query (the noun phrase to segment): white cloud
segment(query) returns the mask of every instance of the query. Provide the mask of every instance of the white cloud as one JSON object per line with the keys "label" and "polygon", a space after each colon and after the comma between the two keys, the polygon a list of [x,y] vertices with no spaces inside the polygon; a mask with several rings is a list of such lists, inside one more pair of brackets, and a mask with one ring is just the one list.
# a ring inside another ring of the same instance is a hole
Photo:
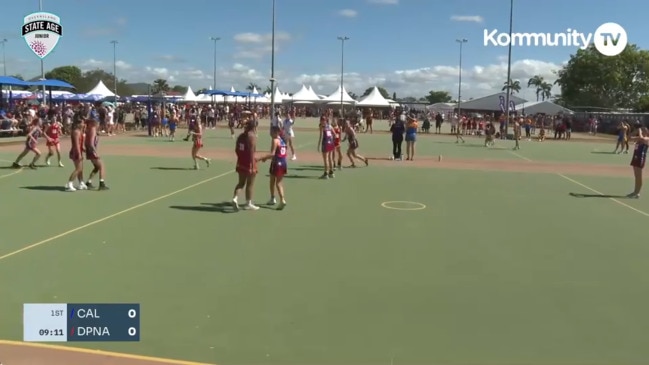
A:
{"label": "white cloud", "polygon": [[158,55],[153,58],[156,60],[166,62],[177,63],[181,63],[187,61],[184,58],[176,55],[166,54],[162,55]]}
{"label": "white cloud", "polygon": [[367,0],[367,2],[371,4],[390,5],[397,5],[399,4],[399,0]]}
{"label": "white cloud", "polygon": [[[267,42],[271,42],[272,38],[272,33],[268,33],[264,34],[260,33],[247,32],[245,33],[239,33],[234,36],[234,40],[239,43],[248,44],[252,43],[254,44]],[[291,35],[286,32],[275,32],[275,41],[280,42],[287,41],[291,39]]]}
{"label": "white cloud", "polygon": [[450,20],[458,22],[466,22],[483,23],[485,19],[481,16],[477,15],[461,15],[463,16],[458,15],[454,15],[450,17]]}
{"label": "white cloud", "polygon": [[[431,90],[444,90],[455,96],[458,88],[458,65],[437,65],[417,68],[397,70],[379,73],[349,72],[344,75],[346,89],[359,95],[368,88],[376,85],[385,87],[389,92],[396,92],[399,97],[409,96],[420,97],[426,95]],[[141,66],[132,65],[118,60],[118,76],[131,82],[151,82],[155,79],[160,78],[168,80],[170,84],[191,85],[194,90],[210,86],[213,79],[212,71],[188,67],[183,68],[163,67],[159,65]],[[463,68],[463,97],[476,98],[501,91],[507,72],[507,62],[499,60],[494,63]],[[288,70],[277,69],[275,74],[281,89],[286,92],[295,92],[304,84],[310,85],[321,94],[328,94],[334,91],[340,83],[340,73],[304,74],[297,74]],[[243,61],[217,69],[217,88],[229,88],[233,86],[237,89],[242,89],[252,82],[265,88],[268,83],[268,72],[264,70],[260,71],[248,65]],[[557,78],[552,71],[560,69],[561,65],[539,60],[524,59],[513,62],[511,70],[512,79],[519,80],[523,88],[518,95],[529,100],[536,100],[535,90],[526,87],[528,79],[538,74],[551,83]],[[79,63],[83,70],[101,68],[112,73],[112,63],[90,59]],[[552,92],[559,93],[558,87]]]}
{"label": "white cloud", "polygon": [[359,13],[355,10],[351,9],[343,9],[339,11],[338,10],[338,15],[343,16],[341,17],[353,18],[357,16],[358,14]]}

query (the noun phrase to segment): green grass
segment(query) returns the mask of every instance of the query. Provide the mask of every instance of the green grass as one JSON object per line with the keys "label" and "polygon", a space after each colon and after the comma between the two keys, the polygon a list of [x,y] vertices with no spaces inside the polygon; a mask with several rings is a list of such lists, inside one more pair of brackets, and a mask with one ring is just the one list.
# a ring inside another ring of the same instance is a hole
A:
{"label": "green grass", "polygon": [[[137,302],[142,304],[142,341],[136,344],[120,343],[85,344],[81,346],[124,352],[226,364],[601,364],[642,363],[649,355],[643,340],[649,321],[644,313],[648,303],[646,258],[649,253],[641,228],[648,218],[603,198],[571,198],[569,192],[591,193],[554,174],[532,174],[373,166],[340,172],[334,181],[315,180],[319,172],[301,164],[290,164],[291,173],[302,177],[286,179],[288,206],[284,211],[264,210],[231,214],[213,205],[229,199],[234,182],[232,173],[151,203],[0,261],[0,309],[0,338],[20,339],[22,302]],[[154,166],[186,167],[187,158],[120,157],[107,155],[112,191],[67,194],[49,190],[28,190],[26,186],[61,186],[69,171],[55,168],[26,171],[0,180],[3,205],[0,222],[13,222],[0,230],[0,256],[7,253],[232,170],[231,162],[217,162],[209,170],[189,171],[151,170]],[[418,147],[422,155],[507,160],[521,159],[508,151],[455,146],[448,137],[421,138]],[[592,144],[525,143],[520,153],[534,161],[565,152],[580,162],[618,163],[620,156],[586,154]],[[575,179],[602,192],[628,191],[628,179],[580,176]],[[391,143],[387,135],[362,136],[361,147],[365,155],[387,157]],[[416,201],[428,207],[418,212],[382,209],[382,201]],[[259,203],[267,199],[267,179],[261,174],[256,191]],[[154,144],[158,141],[136,138],[101,142]],[[314,134],[302,133],[297,143],[314,144]],[[160,144],[160,148],[186,151],[187,144]],[[228,148],[232,140],[212,137],[210,143]],[[649,210],[643,200],[623,202],[639,209]],[[0,158],[12,160],[12,153],[1,153]]]}

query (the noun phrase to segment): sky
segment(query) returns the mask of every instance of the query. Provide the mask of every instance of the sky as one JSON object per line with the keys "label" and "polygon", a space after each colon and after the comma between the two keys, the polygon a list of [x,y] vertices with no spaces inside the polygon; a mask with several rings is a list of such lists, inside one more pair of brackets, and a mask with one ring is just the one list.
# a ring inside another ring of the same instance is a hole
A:
{"label": "sky", "polygon": [[[341,61],[341,36],[349,37],[344,46],[344,82],[346,90],[361,95],[368,87],[381,86],[401,97],[422,97],[432,90],[444,90],[457,98],[460,47],[456,40],[464,38],[462,68],[462,99],[476,98],[500,91],[507,77],[507,47],[484,45],[484,31],[509,32],[509,0],[276,0],[275,78],[281,91],[294,93],[304,84],[312,86],[317,93],[327,95],[333,92],[340,83]],[[42,0],[43,10],[60,16],[63,34],[56,48],[44,61],[45,70],[64,65],[76,65],[84,71],[99,68],[113,72],[113,40],[118,41],[116,52],[118,77],[127,81],[149,83],[158,78],[166,79],[170,85],[190,86],[195,90],[206,87],[242,90],[252,82],[265,89],[271,74],[271,46],[272,0],[185,0],[130,1],[124,0]],[[619,0],[613,3],[581,0],[514,0],[513,32],[565,32],[568,27],[583,33],[593,33],[603,23],[614,22],[623,26],[631,43],[647,48],[647,40],[641,38],[648,30],[637,0]],[[6,66],[8,75],[19,74],[29,78],[40,74],[40,62],[20,35],[24,16],[39,10],[39,0],[4,1],[1,5],[0,40],[5,38]],[[520,81],[523,86],[520,96],[530,100],[536,100],[534,88],[526,88],[530,76],[539,75],[551,82],[555,79],[554,72],[576,52],[577,47],[515,46],[512,50],[512,79]],[[219,37],[216,46],[216,85],[213,85],[214,44],[209,37]],[[552,93],[560,94],[556,86]]]}

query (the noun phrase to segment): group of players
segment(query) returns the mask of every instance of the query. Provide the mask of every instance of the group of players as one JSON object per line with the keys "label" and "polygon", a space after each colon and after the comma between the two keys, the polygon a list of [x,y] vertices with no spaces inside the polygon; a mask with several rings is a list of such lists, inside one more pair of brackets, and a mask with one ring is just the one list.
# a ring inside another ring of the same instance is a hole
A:
{"label": "group of players", "polygon": [[[271,145],[269,153],[262,156],[257,156],[257,123],[253,118],[244,123],[244,131],[236,138],[235,151],[237,159],[236,168],[238,179],[231,202],[235,210],[240,210],[239,195],[244,188],[246,202],[242,208],[246,210],[258,210],[259,208],[253,201],[254,184],[258,171],[258,163],[270,160],[269,174],[270,178],[270,199],[267,204],[272,206],[278,204],[278,209],[283,209],[287,205],[284,187],[282,182],[288,171],[288,151],[294,137],[292,129],[293,117],[289,112],[281,127],[279,120],[281,116],[277,113],[270,129]],[[343,155],[341,145],[345,141],[349,142],[346,154],[351,163],[351,167],[356,167],[355,160],[359,160],[369,166],[369,160],[357,153],[359,145],[355,130],[349,121],[340,118],[335,122],[331,111],[328,111],[320,117],[318,150],[322,155],[324,172],[320,179],[329,179],[335,177],[334,170],[342,168]],[[295,151],[291,148],[292,155],[295,160]],[[200,126],[194,128],[200,130]]]}
{"label": "group of players", "polygon": [[[74,168],[65,186],[66,191],[86,190],[94,188],[92,180],[99,173],[99,184],[96,190],[108,190],[105,180],[105,167],[97,152],[98,142],[98,132],[99,126],[107,117],[107,110],[98,102],[94,107],[88,104],[84,107],[80,113],[74,116],[70,130],[71,145],[69,157],[73,164]],[[29,153],[33,153],[34,157],[27,167],[31,169],[37,169],[36,164],[42,155],[38,147],[38,139],[44,136],[48,150],[45,163],[48,167],[51,163],[51,159],[56,153],[59,167],[64,167],[61,156],[60,143],[63,127],[59,120],[45,120],[41,118],[34,118],[31,123],[26,139],[24,148],[11,166],[19,169],[24,167],[20,163]],[[86,159],[92,163],[93,167],[88,179],[84,181],[83,170],[84,154]]]}

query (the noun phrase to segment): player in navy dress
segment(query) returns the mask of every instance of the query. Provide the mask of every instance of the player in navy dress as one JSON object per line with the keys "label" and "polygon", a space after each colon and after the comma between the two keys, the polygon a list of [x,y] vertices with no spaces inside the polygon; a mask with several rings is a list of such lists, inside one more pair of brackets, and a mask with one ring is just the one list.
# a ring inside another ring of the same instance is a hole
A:
{"label": "player in navy dress", "polygon": [[643,169],[645,165],[647,154],[649,147],[649,134],[646,128],[636,124],[638,136],[635,139],[635,146],[631,162],[630,164],[633,168],[635,182],[634,187],[634,191],[626,197],[637,199],[640,197],[640,192],[642,188],[643,180]]}
{"label": "player in navy dress", "polygon": [[287,144],[283,136],[279,127],[273,126],[271,129],[272,142],[270,152],[269,154],[259,159],[260,161],[264,162],[270,159],[271,161],[269,172],[270,178],[270,193],[271,197],[267,205],[275,205],[277,202],[275,196],[275,191],[279,195],[280,201],[278,209],[283,209],[286,205],[284,189],[282,182],[287,172]]}
{"label": "player in navy dress", "polygon": [[32,162],[27,166],[32,169],[36,169],[36,163],[40,157],[41,153],[37,147],[38,143],[38,139],[42,136],[48,137],[44,135],[41,126],[39,119],[35,118],[32,122],[29,133],[27,134],[24,149],[19,155],[15,161],[12,165],[13,168],[22,168],[20,161],[30,152],[34,152],[34,157]]}

